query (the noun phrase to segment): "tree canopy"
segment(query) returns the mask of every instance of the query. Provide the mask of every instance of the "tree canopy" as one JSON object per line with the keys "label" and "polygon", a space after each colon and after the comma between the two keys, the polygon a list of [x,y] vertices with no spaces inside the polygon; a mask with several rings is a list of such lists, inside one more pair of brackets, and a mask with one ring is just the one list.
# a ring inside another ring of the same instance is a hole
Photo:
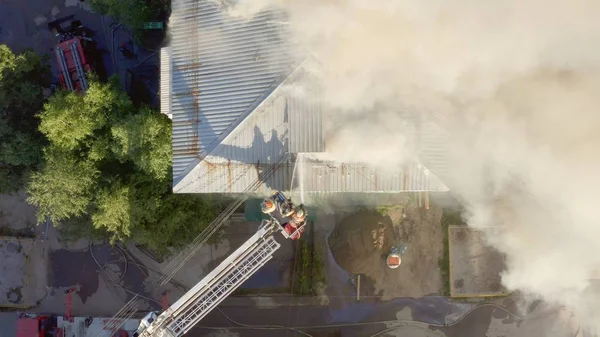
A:
{"label": "tree canopy", "polygon": [[170,1],[166,0],[92,0],[91,3],[94,10],[102,14],[113,16],[118,21],[130,28],[138,38],[145,22],[154,20],[158,14],[167,10],[170,5]]}
{"label": "tree canopy", "polygon": [[0,193],[15,192],[22,187],[29,172],[39,166],[42,156],[41,148],[43,143],[43,137],[38,131],[38,120],[34,117],[41,109],[44,102],[43,88],[49,85],[50,70],[47,58],[41,57],[30,50],[17,54],[13,53],[6,45],[0,45]]}
{"label": "tree canopy", "polygon": [[171,141],[171,121],[164,115],[145,107],[135,107],[114,78],[105,84],[92,79],[85,95],[69,92],[60,92],[50,98],[39,115],[40,121],[39,129],[47,139],[48,145],[43,149],[44,167],[32,175],[28,186],[29,202],[39,207],[38,218],[42,220],[47,217],[60,226],[71,226],[67,229],[70,233],[77,232],[72,226],[80,226],[82,235],[88,235],[90,228],[84,228],[86,222],[96,233],[106,233],[113,242],[131,239],[160,253],[165,253],[167,248],[185,245],[216,217],[216,208],[203,197],[190,195],[174,195],[171,191],[171,168],[172,164]]}

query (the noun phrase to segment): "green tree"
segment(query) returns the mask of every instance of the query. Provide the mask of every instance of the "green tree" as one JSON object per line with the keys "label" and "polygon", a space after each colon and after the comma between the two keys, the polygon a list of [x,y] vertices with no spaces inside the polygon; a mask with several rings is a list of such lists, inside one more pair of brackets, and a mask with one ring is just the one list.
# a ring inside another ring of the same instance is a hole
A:
{"label": "green tree", "polygon": [[[155,250],[159,247],[170,247],[179,248],[189,242],[191,238],[196,237],[217,215],[213,203],[206,199],[206,197],[194,195],[168,194],[163,200],[160,208],[156,215],[155,221],[151,222],[146,222],[146,226],[142,232],[141,242]],[[218,239],[218,233],[215,237],[211,238],[214,241]],[[156,236],[153,232],[162,233]]]}
{"label": "green tree", "polygon": [[43,136],[37,131],[39,122],[34,116],[42,109],[44,101],[43,88],[48,86],[50,73],[48,60],[44,57],[40,57],[31,50],[27,50],[19,54],[15,54],[5,45],[0,45],[0,193],[14,192],[22,188],[25,182],[25,177],[33,170],[39,167],[42,157]]}
{"label": "green tree", "polygon": [[39,115],[41,132],[46,136],[49,144],[44,151],[45,166],[31,177],[28,188],[29,202],[39,207],[38,218],[50,217],[57,224],[73,239],[83,235],[103,235],[113,243],[132,239],[161,254],[167,253],[169,247],[178,247],[189,242],[216,217],[216,208],[211,202],[198,196],[174,195],[171,191],[171,122],[166,116],[146,107],[136,108],[120,88],[117,80],[113,78],[106,85],[91,78],[90,86],[85,95],[69,92],[62,92],[50,98]]}
{"label": "green tree", "polygon": [[138,167],[146,173],[151,175],[159,181],[163,181],[168,178],[171,170],[171,159],[172,155],[171,144],[171,136],[170,125],[166,123],[163,115],[159,115],[147,108],[141,108],[139,114],[132,116],[121,123],[114,125],[111,129],[111,135],[114,140],[111,150],[121,162],[129,160],[135,162]]}
{"label": "green tree", "polygon": [[138,38],[145,22],[154,20],[158,14],[167,10],[170,6],[170,0],[91,0],[92,7],[95,11],[105,15],[109,15],[113,17],[118,21],[122,23],[131,29]]}
{"label": "green tree", "polygon": [[39,207],[38,214],[38,221],[42,221],[48,217],[55,222],[85,215],[94,196],[94,190],[100,172],[91,161],[78,158],[75,153],[52,145],[44,150],[45,165],[41,171],[33,173],[30,179],[28,187],[29,202]]}
{"label": "green tree", "polygon": [[97,85],[91,86],[85,95],[75,95],[70,92],[60,91],[52,97],[51,104],[46,104],[40,116],[40,124],[39,129],[48,139],[54,145],[70,150],[81,148],[87,148],[89,144],[94,142],[103,135],[96,132],[106,126],[109,122],[113,122],[121,116],[115,115],[115,111],[121,111],[128,115],[134,108],[126,95],[117,89],[119,84],[113,79],[106,85]]}

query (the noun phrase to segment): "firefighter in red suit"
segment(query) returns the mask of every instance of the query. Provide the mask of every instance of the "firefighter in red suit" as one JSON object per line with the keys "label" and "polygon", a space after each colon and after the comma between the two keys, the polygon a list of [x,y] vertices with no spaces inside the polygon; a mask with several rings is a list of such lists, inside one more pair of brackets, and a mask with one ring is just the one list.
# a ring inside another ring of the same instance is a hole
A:
{"label": "firefighter in red suit", "polygon": [[293,241],[294,240],[298,239],[304,230],[303,224],[305,223],[306,217],[306,213],[302,207],[303,206],[299,206],[291,216],[291,220],[283,228]]}

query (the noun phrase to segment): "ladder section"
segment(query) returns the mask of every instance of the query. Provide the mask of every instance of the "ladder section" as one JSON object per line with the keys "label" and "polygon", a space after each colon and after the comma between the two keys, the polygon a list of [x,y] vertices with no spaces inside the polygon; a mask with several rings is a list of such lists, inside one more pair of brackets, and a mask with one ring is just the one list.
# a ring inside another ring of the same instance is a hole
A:
{"label": "ladder section", "polygon": [[78,49],[79,42],[78,41],[74,41],[70,46],[71,51],[77,73],[78,78],[81,85],[82,91],[84,92],[88,89],[88,85],[86,79]]}
{"label": "ladder section", "polygon": [[68,69],[63,49],[62,48],[57,46],[55,49],[57,57],[57,59],[60,63],[61,65],[61,69],[60,69],[66,85],[68,90],[72,91],[74,90],[70,75]]}
{"label": "ladder section", "polygon": [[139,337],[179,337],[188,331],[247,279],[271,259],[273,254],[280,246],[271,235],[281,229],[274,222],[264,221],[258,231],[232,253],[214,269],[204,277],[191,289],[156,318],[150,321]]}
{"label": "ladder section", "polygon": [[216,282],[211,286],[198,298],[196,302],[179,315],[168,325],[168,329],[174,336],[179,337],[186,333],[245,281],[272,258],[273,254],[280,246],[275,240],[273,236],[269,236],[263,241],[252,251],[236,264],[231,265],[231,268]]}

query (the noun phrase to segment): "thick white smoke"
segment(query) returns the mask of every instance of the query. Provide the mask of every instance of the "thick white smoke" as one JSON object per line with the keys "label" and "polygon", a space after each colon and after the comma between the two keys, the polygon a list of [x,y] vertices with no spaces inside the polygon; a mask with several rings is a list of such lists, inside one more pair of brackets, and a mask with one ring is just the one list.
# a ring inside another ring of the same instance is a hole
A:
{"label": "thick white smoke", "polygon": [[289,26],[301,49],[318,58],[318,65],[311,68],[332,112],[327,117],[332,128],[327,136],[339,144],[351,144],[353,151],[336,153],[373,159],[379,165],[394,165],[405,152],[400,125],[405,111],[417,114],[437,123],[448,131],[447,149],[449,168],[445,178],[451,189],[463,199],[469,209],[468,222],[473,226],[504,225],[503,234],[491,237],[490,242],[507,255],[507,268],[502,280],[509,289],[519,289],[571,307],[588,324],[600,324],[600,293],[589,286],[600,267],[600,254],[594,250],[600,246],[600,208],[596,199],[600,186],[600,38],[600,1],[588,0],[368,0],[240,0],[232,12],[249,16],[269,5],[283,6],[290,15]]}

